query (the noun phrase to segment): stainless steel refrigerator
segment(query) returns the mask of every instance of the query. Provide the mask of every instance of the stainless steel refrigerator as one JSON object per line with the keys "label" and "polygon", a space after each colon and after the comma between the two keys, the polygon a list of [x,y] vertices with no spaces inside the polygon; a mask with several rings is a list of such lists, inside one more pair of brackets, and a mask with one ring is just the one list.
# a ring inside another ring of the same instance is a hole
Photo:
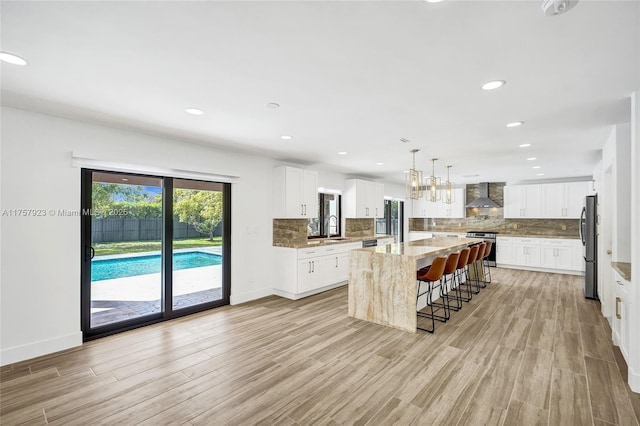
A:
{"label": "stainless steel refrigerator", "polygon": [[586,264],[584,282],[584,294],[586,298],[593,299],[598,299],[597,288],[597,195],[586,196],[586,202],[581,215],[580,228],[580,234],[584,250],[584,257]]}

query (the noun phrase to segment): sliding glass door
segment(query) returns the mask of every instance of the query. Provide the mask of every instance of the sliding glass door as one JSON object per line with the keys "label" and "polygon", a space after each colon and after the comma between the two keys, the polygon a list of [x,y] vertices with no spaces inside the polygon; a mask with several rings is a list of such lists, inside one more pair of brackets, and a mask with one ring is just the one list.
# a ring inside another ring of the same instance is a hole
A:
{"label": "sliding glass door", "polygon": [[176,310],[222,300],[223,220],[223,184],[218,183],[173,179],[173,191],[172,280],[172,309]]}
{"label": "sliding glass door", "polygon": [[230,184],[122,173],[88,170],[82,170],[82,326],[85,340],[229,303],[230,277],[230,250],[229,239],[230,219]]}
{"label": "sliding glass door", "polygon": [[403,228],[404,206],[404,202],[393,200],[385,200],[384,205],[384,217],[376,219],[376,234],[385,235],[393,235],[396,242],[403,242]]}

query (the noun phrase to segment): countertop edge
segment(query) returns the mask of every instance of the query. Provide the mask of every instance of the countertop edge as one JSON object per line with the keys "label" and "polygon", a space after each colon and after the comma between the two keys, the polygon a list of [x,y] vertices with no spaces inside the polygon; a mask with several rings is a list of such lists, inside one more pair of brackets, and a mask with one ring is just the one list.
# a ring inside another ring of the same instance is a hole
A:
{"label": "countertop edge", "polygon": [[377,236],[357,237],[339,237],[348,239],[336,241],[331,242],[327,242],[327,240],[321,238],[317,239],[312,239],[309,241],[319,241],[318,243],[310,244],[306,243],[294,244],[272,244],[272,247],[300,249],[333,246],[344,244],[355,243],[360,243],[366,240],[377,240],[387,238],[393,238],[395,235],[375,235]]}
{"label": "countertop edge", "polygon": [[627,281],[631,282],[631,263],[621,262],[616,262],[612,261],[611,264],[612,268],[619,274]]}

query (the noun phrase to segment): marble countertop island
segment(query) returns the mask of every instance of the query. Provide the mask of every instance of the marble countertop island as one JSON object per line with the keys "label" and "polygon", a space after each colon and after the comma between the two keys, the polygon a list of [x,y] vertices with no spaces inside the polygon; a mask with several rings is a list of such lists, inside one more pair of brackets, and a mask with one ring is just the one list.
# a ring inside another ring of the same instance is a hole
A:
{"label": "marble countertop island", "polygon": [[349,295],[348,307],[350,316],[356,318],[408,331],[415,332],[417,328],[416,307],[417,286],[416,273],[418,268],[431,264],[434,257],[443,256],[483,240],[479,239],[445,237],[447,238],[434,238],[353,250],[350,253]]}

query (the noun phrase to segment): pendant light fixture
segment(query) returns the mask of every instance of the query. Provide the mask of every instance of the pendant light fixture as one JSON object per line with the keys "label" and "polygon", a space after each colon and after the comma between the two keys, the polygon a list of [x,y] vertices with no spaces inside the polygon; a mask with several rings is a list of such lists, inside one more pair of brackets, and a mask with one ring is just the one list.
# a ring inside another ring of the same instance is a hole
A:
{"label": "pendant light fixture", "polygon": [[416,170],[415,163],[415,155],[420,149],[413,149],[410,151],[413,155],[413,165],[411,169],[406,173],[406,199],[418,199],[422,197],[423,193],[423,184],[422,171]]}
{"label": "pendant light fixture", "polygon": [[455,190],[455,185],[454,183],[450,181],[450,171],[451,165],[447,165],[447,179],[444,186],[444,202],[448,204],[451,204],[455,202],[455,195],[454,188]]}
{"label": "pendant light fixture", "polygon": [[427,180],[427,192],[426,197],[427,201],[434,202],[441,200],[441,179],[435,176],[435,161],[437,161],[437,158],[432,158],[432,174]]}

